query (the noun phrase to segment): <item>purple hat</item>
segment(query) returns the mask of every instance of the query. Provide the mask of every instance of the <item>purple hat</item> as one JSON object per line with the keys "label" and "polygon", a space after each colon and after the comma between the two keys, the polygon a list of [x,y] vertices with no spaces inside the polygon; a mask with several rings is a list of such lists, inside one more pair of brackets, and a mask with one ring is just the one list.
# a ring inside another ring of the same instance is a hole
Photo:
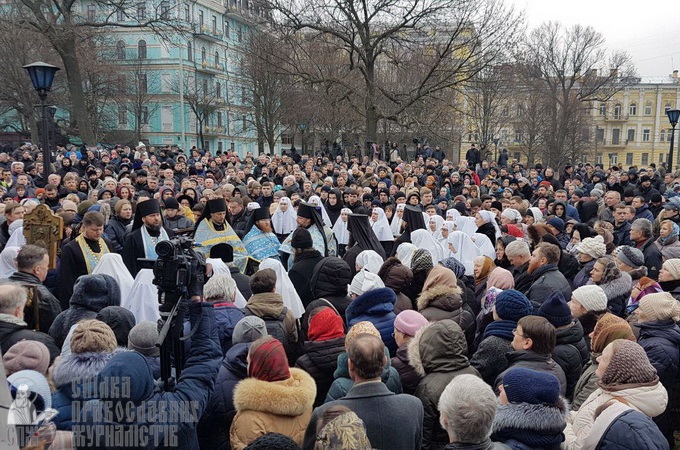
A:
{"label": "purple hat", "polygon": [[412,310],[405,310],[398,314],[394,322],[394,328],[404,334],[410,336],[415,336],[415,335],[419,329],[428,324],[428,320],[423,315],[416,311]]}

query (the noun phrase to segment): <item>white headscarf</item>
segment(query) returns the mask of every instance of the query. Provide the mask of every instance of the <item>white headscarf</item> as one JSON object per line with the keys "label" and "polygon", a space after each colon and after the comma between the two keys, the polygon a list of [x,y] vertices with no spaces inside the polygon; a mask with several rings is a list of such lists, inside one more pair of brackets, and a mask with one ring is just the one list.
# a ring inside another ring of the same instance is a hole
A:
{"label": "white headscarf", "polygon": [[299,296],[280,261],[270,258],[266,258],[261,262],[258,270],[269,268],[273,269],[276,273],[277,279],[275,292],[281,295],[285,306],[291,311],[296,319],[300,318],[305,311],[304,307]]}
{"label": "white headscarf", "polygon": [[373,208],[373,212],[377,212],[378,216],[378,220],[376,222],[370,221],[371,226],[373,230],[379,241],[388,241],[392,242],[394,239],[390,225],[388,220],[383,209],[378,207]]}
{"label": "white headscarf", "polygon": [[496,220],[496,215],[492,212],[484,210],[481,210],[477,213],[481,216],[485,223],[492,223],[495,229],[496,237],[497,238],[501,237],[501,233],[500,229]]}
{"label": "white headscarf", "polygon": [[[454,258],[460,262],[465,268],[466,275],[474,275],[474,258],[482,255],[480,248],[478,248],[468,235],[461,231],[454,231],[449,233],[446,243],[447,247],[445,250],[449,250],[449,256]],[[448,247],[448,243],[451,243],[456,251],[455,253],[451,252]]]}
{"label": "white headscarf", "polygon": [[[439,240],[442,236],[441,229],[445,221],[442,217],[437,214],[430,217],[426,225],[428,231],[433,235],[435,239]],[[433,232],[430,227],[430,226],[433,221],[435,224],[435,229]]]}
{"label": "white headscarf", "polygon": [[480,250],[482,256],[489,256],[493,261],[496,257],[495,249],[489,238],[484,234],[478,233],[474,233],[471,238],[475,244]]}
{"label": "white headscarf", "polygon": [[259,203],[255,202],[249,202],[246,206],[246,210],[248,211],[252,211],[261,207]]}
{"label": "white headscarf", "polygon": [[434,265],[445,259],[443,249],[441,245],[428,230],[421,229],[411,232],[411,243],[420,249],[424,249],[430,252]]}
{"label": "white headscarf", "polygon": [[537,207],[532,207],[528,209],[532,214],[534,218],[534,223],[536,223],[540,222],[543,218],[543,214],[539,208]]}
{"label": "white headscarf", "polygon": [[359,296],[371,290],[385,287],[384,283],[381,278],[379,278],[377,274],[372,273],[366,269],[362,269],[354,276],[348,288],[348,295],[354,294]]}
{"label": "white headscarf", "polygon": [[472,217],[461,216],[455,220],[456,226],[458,231],[462,231],[469,236],[471,236],[476,232],[478,227],[475,223],[475,219]]}
{"label": "white headscarf", "polygon": [[395,211],[390,225],[391,231],[394,237],[401,235],[401,229],[403,218],[403,213],[401,217],[396,213],[401,212],[405,209],[406,204],[403,203],[396,205]]}
{"label": "white headscarf", "polygon": [[142,269],[137,275],[127,298],[121,302],[121,306],[132,312],[135,317],[137,323],[148,321],[156,322],[160,319],[158,299],[158,289],[153,283],[154,274],[152,269]]}
{"label": "white headscarf", "polygon": [[406,266],[410,268],[413,254],[417,248],[416,246],[410,243],[406,242],[399,245],[397,249],[396,256],[404,266]]}
{"label": "white headscarf", "polygon": [[382,257],[378,253],[373,250],[365,250],[360,252],[355,261],[356,266],[358,266],[357,270],[365,269],[374,274],[377,274],[381,267],[384,261]]}
{"label": "white headscarf", "polygon": [[506,208],[506,209],[502,211],[501,216],[506,218],[510,220],[512,224],[517,224],[521,222],[522,221],[522,217],[521,213],[517,210],[512,208]]}
{"label": "white headscarf", "polygon": [[294,231],[297,227],[297,214],[291,203],[290,198],[286,197],[282,197],[279,201],[279,203],[283,202],[288,204],[288,208],[286,212],[282,212],[279,205],[272,216],[272,223],[275,233],[287,235]]}
{"label": "white headscarf", "polygon": [[91,274],[102,274],[111,276],[116,280],[119,286],[122,300],[127,299],[131,291],[134,281],[134,280],[124,263],[121,255],[111,252],[110,253],[104,254],[93,270]]}
{"label": "white headscarf", "polygon": [[21,247],[11,246],[6,246],[0,253],[0,279],[5,279],[12,275],[13,273],[17,271],[15,259]]}
{"label": "white headscarf", "polygon": [[348,230],[348,222],[342,220],[342,213],[348,214],[352,213],[351,209],[347,208],[342,208],[341,213],[332,228],[339,245],[348,245],[349,239],[350,234]]}
{"label": "white headscarf", "polygon": [[24,220],[20,219],[13,222],[8,228],[9,234],[10,232],[10,237],[7,242],[5,246],[11,246],[22,247],[27,244],[26,238],[23,233],[23,221]]}
{"label": "white headscarf", "polygon": [[[212,266],[213,276],[219,274],[228,275],[231,279],[231,272],[228,266],[221,259],[217,258],[207,258],[205,262]],[[236,291],[234,304],[239,308],[244,308],[248,302],[246,300],[236,285]]]}
{"label": "white headscarf", "polygon": [[314,195],[309,197],[308,203],[312,204],[321,209],[322,216],[324,225],[330,228],[334,225],[331,221],[329,216],[319,196]]}
{"label": "white headscarf", "polygon": [[460,217],[462,217],[461,216],[460,212],[456,209],[455,208],[451,208],[446,211],[446,220],[449,221],[454,221]]}

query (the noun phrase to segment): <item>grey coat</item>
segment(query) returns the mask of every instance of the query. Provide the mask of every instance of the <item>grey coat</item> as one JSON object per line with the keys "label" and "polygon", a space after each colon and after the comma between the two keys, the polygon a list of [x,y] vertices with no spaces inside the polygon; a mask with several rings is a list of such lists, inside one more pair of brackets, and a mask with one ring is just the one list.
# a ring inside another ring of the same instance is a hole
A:
{"label": "grey coat", "polygon": [[313,413],[305,434],[303,449],[308,450],[314,450],[316,438],[316,429],[318,420],[329,406],[341,405],[349,408],[364,422],[369,440],[373,448],[379,449],[402,450],[419,450],[422,444],[423,422],[423,407],[421,401],[416,397],[405,394],[394,394],[381,381],[371,381],[354,385],[343,399],[333,401],[315,409]]}
{"label": "grey coat", "polygon": [[590,395],[593,392],[598,388],[597,382],[600,380],[595,373],[599,365],[596,360],[599,354],[591,354],[590,362],[587,362],[581,375],[576,384],[574,391],[573,399],[571,403],[571,411],[577,411],[580,407]]}

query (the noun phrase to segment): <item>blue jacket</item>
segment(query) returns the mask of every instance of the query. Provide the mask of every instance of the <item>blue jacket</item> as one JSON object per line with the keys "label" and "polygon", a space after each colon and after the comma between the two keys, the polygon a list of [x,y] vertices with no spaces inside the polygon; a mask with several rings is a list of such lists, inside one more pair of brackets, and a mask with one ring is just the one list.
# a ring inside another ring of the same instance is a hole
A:
{"label": "blue jacket", "polygon": [[[82,421],[73,425],[83,425],[78,430],[74,429],[76,441],[83,447],[100,449],[117,448],[115,440],[112,445],[107,445],[105,438],[116,434],[138,438],[134,444],[136,449],[163,449],[167,448],[191,450],[199,448],[196,425],[202,416],[213,389],[222,356],[216,328],[213,307],[209,304],[193,302],[189,307],[190,321],[197,328],[192,340],[193,344],[188,353],[184,367],[173,391],[164,391],[154,384],[151,370],[145,358],[136,352],[126,352],[115,355],[99,375],[100,384],[110,384],[115,389],[100,389],[96,400],[88,401],[83,408]],[[87,430],[99,430],[100,432],[88,435]]]}
{"label": "blue jacket", "polygon": [[639,219],[642,218],[650,220],[653,224],[654,220],[654,216],[652,212],[647,204],[643,204],[643,206],[639,208],[636,208],[636,210],[635,219]]}
{"label": "blue jacket", "polygon": [[214,305],[215,319],[218,335],[221,345],[223,355],[225,355],[232,345],[232,336],[234,328],[236,325],[245,315],[239,308],[220,303]]}
{"label": "blue jacket", "polygon": [[572,218],[579,222],[581,222],[580,216],[577,208],[569,204],[566,204],[566,214],[568,218]]}
{"label": "blue jacket", "polygon": [[651,419],[641,412],[631,409],[619,415],[611,422],[595,447],[596,450],[668,450],[669,446],[668,442],[656,425]]}
{"label": "blue jacket", "polygon": [[235,408],[233,402],[233,395],[236,384],[247,377],[247,355],[250,347],[250,343],[235,344],[227,353],[219,369],[215,385],[215,390],[211,396],[205,412],[198,425],[197,430],[201,450],[230,450],[230,438],[229,434],[232,421],[235,414]]}
{"label": "blue jacket", "polygon": [[635,324],[640,328],[640,334],[637,342],[643,347],[651,363],[656,370],[661,382],[667,390],[671,391],[678,371],[680,356],[680,328],[672,320],[660,322],[648,322]]}
{"label": "blue jacket", "polygon": [[393,336],[395,315],[393,311],[396,300],[396,294],[390,288],[379,288],[368,291],[356,298],[347,308],[345,314],[348,327],[362,321],[368,321],[372,323],[380,333],[382,339],[389,350],[392,357],[396,354],[397,347]]}

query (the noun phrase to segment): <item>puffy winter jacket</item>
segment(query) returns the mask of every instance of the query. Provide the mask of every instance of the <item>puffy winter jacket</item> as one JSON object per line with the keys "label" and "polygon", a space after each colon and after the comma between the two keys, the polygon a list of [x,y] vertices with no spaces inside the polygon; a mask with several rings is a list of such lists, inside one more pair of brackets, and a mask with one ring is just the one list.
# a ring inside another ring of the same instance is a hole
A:
{"label": "puffy winter jacket", "polygon": [[525,294],[535,307],[540,307],[544,300],[548,298],[554,291],[561,291],[565,299],[570,299],[572,290],[570,284],[561,272],[559,271],[557,266],[553,264],[548,264],[535,270],[532,274],[534,281]]}
{"label": "puffy winter jacket", "polygon": [[303,349],[304,353],[296,360],[295,366],[304,370],[314,378],[317,388],[316,398],[314,403],[314,407],[322,405],[331,386],[334,380],[334,374],[337,368],[338,360],[338,356],[345,351],[345,342],[344,337],[325,341],[308,341],[304,343]]}
{"label": "puffy winter jacket", "polygon": [[391,360],[392,367],[396,369],[399,374],[402,386],[403,392],[410,395],[414,395],[415,392],[422,377],[417,373],[414,367],[409,364],[408,351],[408,342],[400,346],[397,351],[396,356],[392,357]]}
{"label": "puffy winter jacket", "polygon": [[506,355],[509,365],[508,369],[499,375],[492,386],[496,390],[499,385],[503,383],[504,374],[508,370],[512,368],[520,367],[538,371],[551,373],[557,377],[560,382],[562,396],[566,393],[566,378],[564,372],[560,366],[552,359],[550,355],[542,355],[530,350],[528,351],[515,351],[511,352]]}
{"label": "puffy winter jacket", "polygon": [[420,313],[431,322],[447,319],[453,320],[460,325],[464,332],[468,346],[471,346],[474,339],[476,327],[476,322],[471,312],[465,309],[463,301],[463,290],[458,286],[452,289],[445,286],[435,286],[430,289],[421,293],[418,299],[417,306]]}
{"label": "puffy winter jacket", "polygon": [[314,268],[310,284],[310,288],[314,299],[324,298],[330,302],[338,312],[341,317],[345,320],[345,312],[352,300],[347,294],[347,286],[351,283],[352,277],[352,273],[348,264],[340,258],[336,257],[326,257],[319,261]]}
{"label": "puffy winter jacket", "polygon": [[579,321],[575,320],[569,327],[556,329],[556,345],[552,353],[553,360],[562,368],[565,374],[567,382],[567,399],[571,399],[577,382],[582,372],[582,368],[588,360],[589,356],[589,352],[586,346],[582,327]]}
{"label": "puffy winter jacket", "polygon": [[393,313],[396,300],[396,295],[390,288],[379,288],[368,291],[356,298],[346,309],[346,322],[349,328],[356,323],[363,321],[368,321],[372,323],[380,333],[382,339],[392,355],[396,354],[396,343],[393,336],[394,328],[394,321],[397,315]]}
{"label": "puffy winter jacket", "polygon": [[378,273],[386,286],[394,291],[397,298],[394,313],[398,314],[402,311],[408,309],[412,309],[412,303],[408,296],[402,292],[409,287],[413,278],[413,274],[410,268],[404,265],[395,257],[390,257],[385,262]]}
{"label": "puffy winter jacket", "polygon": [[581,268],[574,278],[572,284],[572,289],[574,290],[578,288],[586,285],[590,279],[590,272],[592,271],[593,267],[597,260],[593,259],[585,263]]}
{"label": "puffy winter jacket", "polygon": [[672,321],[665,321],[661,322],[653,322],[637,323],[636,325],[640,330],[640,334],[638,340],[639,345],[643,347],[651,363],[656,370],[660,380],[669,392],[671,391],[677,374],[680,361],[680,328]]}

